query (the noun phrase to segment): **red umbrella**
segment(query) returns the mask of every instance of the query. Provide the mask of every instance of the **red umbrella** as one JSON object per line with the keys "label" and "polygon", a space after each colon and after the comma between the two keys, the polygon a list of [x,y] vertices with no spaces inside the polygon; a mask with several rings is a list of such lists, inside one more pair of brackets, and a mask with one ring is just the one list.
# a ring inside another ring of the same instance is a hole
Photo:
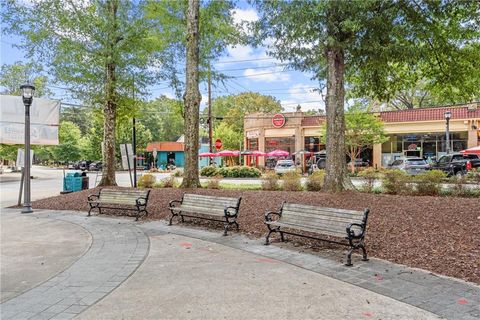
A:
{"label": "red umbrella", "polygon": [[272,151],[266,154],[267,157],[286,157],[290,155],[290,153],[286,151],[280,150],[277,149],[277,150]]}
{"label": "red umbrella", "polygon": [[234,156],[239,156],[240,152],[241,151],[232,151],[228,150],[224,150],[215,154],[215,156],[223,157]]}
{"label": "red umbrella", "polygon": [[474,147],[464,150],[460,151],[460,153],[465,154],[476,154],[480,155],[480,146],[476,146],[478,147]]}
{"label": "red umbrella", "polygon": [[205,152],[204,153],[200,153],[199,156],[200,157],[215,157],[216,155],[215,153]]}
{"label": "red umbrella", "polygon": [[254,152],[253,150],[251,155],[254,156],[258,156],[256,157],[261,156],[265,156],[266,154],[266,153],[259,151],[255,150]]}

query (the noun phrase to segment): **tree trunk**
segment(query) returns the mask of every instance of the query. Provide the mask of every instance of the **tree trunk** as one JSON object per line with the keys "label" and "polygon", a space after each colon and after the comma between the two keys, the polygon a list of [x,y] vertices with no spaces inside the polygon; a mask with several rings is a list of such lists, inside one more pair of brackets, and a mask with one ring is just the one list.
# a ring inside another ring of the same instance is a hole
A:
{"label": "tree trunk", "polygon": [[186,74],[186,91],[184,95],[185,113],[185,118],[184,122],[185,126],[185,165],[182,186],[184,188],[196,188],[200,186],[198,167],[199,133],[199,108],[201,97],[199,87],[199,0],[188,0],[187,21],[187,37]]}
{"label": "tree trunk", "polygon": [[106,98],[104,110],[104,127],[103,154],[103,175],[99,185],[102,186],[116,186],[115,167],[116,160],[115,157],[115,138],[116,116],[117,101],[116,100],[116,77],[115,73],[116,69],[116,64],[114,60],[114,47],[118,41],[115,35],[117,30],[116,18],[118,5],[117,1],[110,1],[106,3],[112,20],[112,31],[109,36],[108,47],[108,51],[106,59],[106,75],[105,92]]}
{"label": "tree trunk", "polygon": [[328,65],[327,86],[326,117],[327,130],[326,135],[326,167],[325,190],[329,192],[340,192],[346,189],[353,189],[353,185],[347,175],[346,160],[345,135],[344,97],[345,96],[344,81],[344,74],[345,70],[343,49],[337,48],[328,48],[326,53]]}

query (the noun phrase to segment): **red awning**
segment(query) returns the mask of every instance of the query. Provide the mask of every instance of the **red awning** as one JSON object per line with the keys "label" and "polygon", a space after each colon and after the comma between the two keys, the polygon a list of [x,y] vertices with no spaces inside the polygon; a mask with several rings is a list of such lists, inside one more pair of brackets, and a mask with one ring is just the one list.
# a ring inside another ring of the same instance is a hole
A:
{"label": "red awning", "polygon": [[460,153],[465,154],[475,154],[480,155],[480,146],[476,146],[478,147],[474,147],[464,150],[460,151]]}

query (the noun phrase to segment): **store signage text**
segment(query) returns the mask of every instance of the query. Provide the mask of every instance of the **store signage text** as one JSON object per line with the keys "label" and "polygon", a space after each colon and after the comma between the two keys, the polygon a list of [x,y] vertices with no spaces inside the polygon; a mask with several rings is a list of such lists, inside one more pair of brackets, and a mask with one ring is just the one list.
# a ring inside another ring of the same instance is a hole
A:
{"label": "store signage text", "polygon": [[272,123],[273,127],[278,128],[282,128],[286,123],[286,119],[284,115],[282,114],[275,114],[272,118]]}

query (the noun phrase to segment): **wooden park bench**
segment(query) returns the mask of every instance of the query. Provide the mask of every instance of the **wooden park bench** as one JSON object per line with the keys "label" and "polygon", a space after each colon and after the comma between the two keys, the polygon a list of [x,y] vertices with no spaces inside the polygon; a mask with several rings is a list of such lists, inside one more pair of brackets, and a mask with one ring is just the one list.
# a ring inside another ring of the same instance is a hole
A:
{"label": "wooden park bench", "polygon": [[[351,254],[356,249],[362,249],[363,255],[363,261],[368,261],[364,240],[369,209],[362,211],[345,210],[341,209],[319,207],[307,205],[296,204],[284,202],[279,212],[266,212],[265,217],[265,222],[268,228],[269,232],[266,238],[266,245],[270,244],[269,240],[272,233],[276,232],[280,233],[281,241],[285,241],[284,234],[288,234],[319,240],[345,245],[351,247],[347,254],[347,266],[351,266]],[[344,238],[344,241],[331,240],[330,237],[337,238]],[[297,231],[307,232],[314,235],[299,234]],[[328,236],[330,239],[320,238],[315,235]]]}
{"label": "wooden park bench", "polygon": [[181,200],[174,200],[169,203],[169,208],[172,214],[168,224],[171,225],[172,221],[175,216],[180,216],[183,223],[184,221],[184,217],[189,217],[224,222],[224,233],[225,237],[229,228],[233,223],[238,231],[239,227],[237,220],[241,198],[219,197],[194,194],[184,194]]}
{"label": "wooden park bench", "polygon": [[136,220],[138,220],[141,213],[143,212],[148,215],[146,208],[148,202],[150,190],[144,189],[100,189],[98,194],[88,195],[88,203],[90,207],[88,214],[90,217],[92,209],[98,209],[100,215],[102,213],[100,209],[116,209],[136,211]]}

